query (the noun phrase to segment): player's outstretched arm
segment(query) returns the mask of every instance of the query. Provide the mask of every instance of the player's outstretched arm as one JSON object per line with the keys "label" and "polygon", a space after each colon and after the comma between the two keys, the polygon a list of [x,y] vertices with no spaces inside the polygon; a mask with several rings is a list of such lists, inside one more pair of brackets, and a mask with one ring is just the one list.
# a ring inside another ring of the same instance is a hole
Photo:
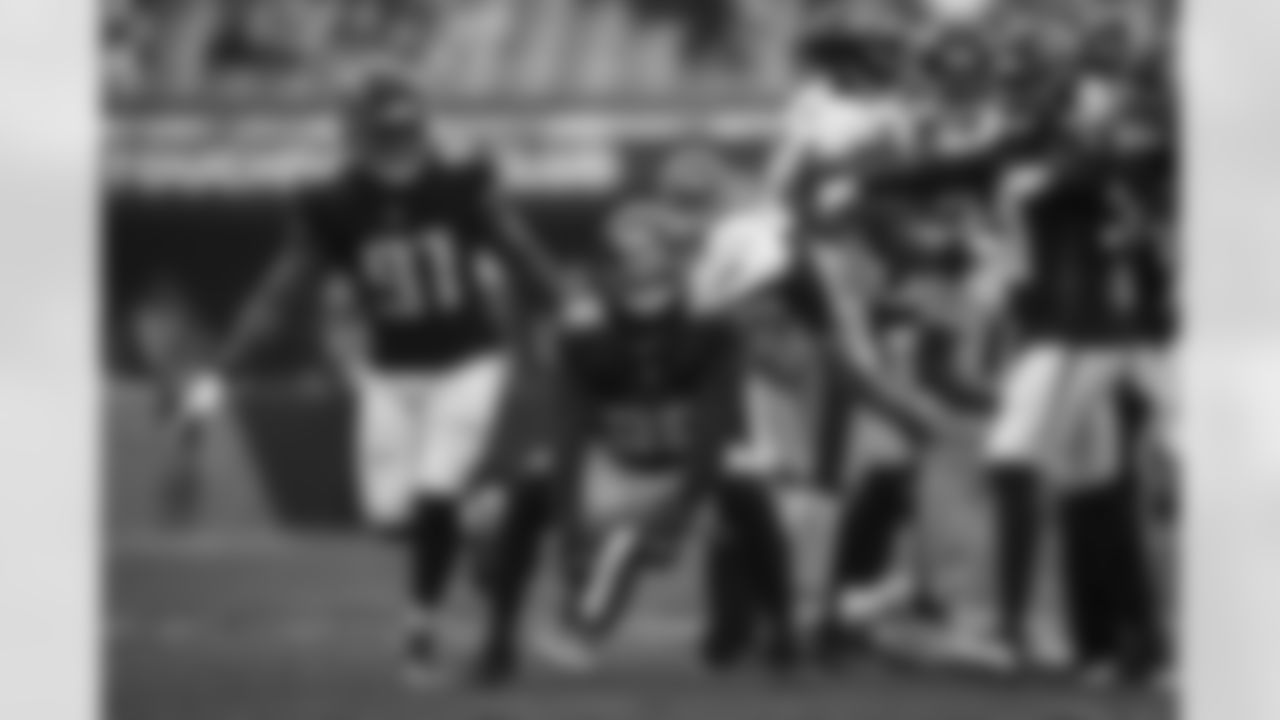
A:
{"label": "player's outstretched arm", "polygon": [[880,371],[866,305],[859,293],[849,291],[850,273],[846,265],[849,261],[840,249],[820,246],[806,249],[804,259],[812,266],[822,292],[835,318],[838,329],[834,334],[835,350],[847,380],[854,390],[914,436],[924,438],[938,434],[942,424],[941,412],[927,406],[920,394],[910,392],[886,373]]}
{"label": "player's outstretched arm", "polygon": [[540,298],[556,305],[562,304],[566,299],[566,283],[556,262],[552,259],[551,254],[539,240],[523,216],[506,197],[496,192],[491,192],[488,199],[488,212],[493,232],[509,263],[519,278],[533,287]]}
{"label": "player's outstretched arm", "polygon": [[217,355],[216,367],[222,372],[228,372],[240,363],[273,327],[278,320],[280,310],[289,294],[301,284],[311,270],[312,263],[310,253],[303,242],[298,239],[291,239],[286,244],[255,288],[241,311],[225,343]]}
{"label": "player's outstretched arm", "polygon": [[279,253],[249,296],[226,339],[214,353],[209,367],[197,375],[185,390],[184,415],[198,417],[213,413],[221,403],[223,376],[233,371],[273,326],[286,297],[299,286],[311,270],[314,262],[304,231],[300,224],[291,231]]}

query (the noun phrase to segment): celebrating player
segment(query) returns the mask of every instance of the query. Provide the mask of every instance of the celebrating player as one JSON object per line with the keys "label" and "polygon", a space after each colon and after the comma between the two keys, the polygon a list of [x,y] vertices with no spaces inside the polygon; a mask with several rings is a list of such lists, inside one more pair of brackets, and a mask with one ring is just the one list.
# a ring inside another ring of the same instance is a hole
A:
{"label": "celebrating player", "polygon": [[489,169],[479,163],[446,161],[423,130],[424,109],[413,88],[392,78],[377,78],[361,89],[348,120],[349,158],[342,174],[303,195],[294,215],[293,236],[232,337],[222,366],[231,366],[275,322],[284,296],[309,273],[323,280],[328,314],[338,333],[357,398],[358,477],[364,512],[373,524],[402,538],[407,546],[411,613],[407,648],[410,679],[421,682],[434,677],[439,610],[460,551],[460,509],[490,438],[509,379],[511,361],[493,310],[495,267],[510,267],[551,287],[549,267],[495,192]]}
{"label": "celebrating player", "polygon": [[[1153,631],[1149,589],[1127,493],[1133,483],[1111,457],[1071,451],[1090,438],[1108,440],[1105,425],[1119,389],[1128,384],[1151,389],[1153,377],[1142,353],[1134,353],[1132,312],[1141,305],[1142,282],[1136,273],[1162,234],[1143,218],[1133,181],[1152,156],[1150,137],[1127,119],[1133,109],[1128,88],[1113,75],[1091,72],[1081,80],[1069,111],[1066,149],[1035,166],[1034,183],[1019,183],[1025,273],[1013,294],[1013,306],[1022,342],[1001,383],[998,411],[985,447],[987,469],[995,496],[999,612],[1004,640],[1019,657],[1033,659],[1040,654],[1031,639],[1027,614],[1034,564],[1038,558],[1037,495],[1048,479],[1062,492],[1063,528],[1073,612],[1072,633],[1079,661],[1088,664],[1136,659],[1150,653]],[[1114,618],[1097,620],[1109,612],[1125,615],[1123,634]]]}

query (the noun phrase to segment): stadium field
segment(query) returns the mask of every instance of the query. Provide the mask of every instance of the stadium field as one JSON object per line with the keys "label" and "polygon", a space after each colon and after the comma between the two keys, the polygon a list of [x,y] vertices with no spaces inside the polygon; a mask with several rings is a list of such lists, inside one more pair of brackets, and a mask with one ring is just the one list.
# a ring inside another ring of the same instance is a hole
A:
{"label": "stadium field", "polygon": [[[565,676],[539,662],[537,648],[549,625],[555,593],[543,587],[532,620],[529,675],[512,688],[486,694],[462,686],[425,694],[411,692],[397,681],[398,575],[394,557],[373,541],[344,533],[284,530],[265,512],[252,476],[263,468],[316,467],[329,462],[323,436],[312,424],[295,431],[313,441],[296,450],[298,458],[256,463],[252,430],[219,429],[210,446],[211,487],[206,502],[209,515],[193,528],[173,531],[149,518],[145,506],[155,451],[144,402],[136,389],[114,393],[108,404],[108,541],[105,657],[108,669],[107,716],[115,720],[387,720],[412,717],[445,720],[685,720],[719,717],[828,720],[1165,720],[1173,715],[1172,702],[1148,693],[1086,690],[1065,680],[1035,679],[1011,684],[945,670],[864,665],[837,674],[808,672],[784,681],[749,671],[729,677],[709,677],[694,664],[690,650],[698,626],[694,553],[649,586],[619,642],[599,673],[588,677]],[[455,593],[448,636],[449,654],[462,664],[478,629],[467,586]],[[821,562],[814,551],[822,535],[821,522],[803,536],[806,586]],[[312,411],[287,413],[277,408],[273,417],[311,418]],[[285,404],[313,403],[293,397]]]}

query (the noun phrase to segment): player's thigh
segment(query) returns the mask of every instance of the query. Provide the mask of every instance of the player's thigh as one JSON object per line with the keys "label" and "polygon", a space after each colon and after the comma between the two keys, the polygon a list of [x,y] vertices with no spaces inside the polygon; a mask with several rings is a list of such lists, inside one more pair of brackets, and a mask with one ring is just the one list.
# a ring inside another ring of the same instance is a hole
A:
{"label": "player's thigh", "polygon": [[593,535],[646,526],[676,495],[679,485],[678,469],[649,470],[634,468],[620,461],[602,448],[591,448],[582,463],[579,504],[582,523]]}
{"label": "player's thigh", "polygon": [[716,456],[712,459],[725,475],[754,482],[782,480],[789,477],[803,477],[808,471],[810,444],[808,439],[809,403],[801,388],[774,382],[766,375],[750,372],[745,374],[737,390],[739,397],[730,431],[721,435],[714,451]]}
{"label": "player's thigh", "polygon": [[419,434],[416,458],[416,474],[423,490],[427,492],[454,493],[462,491],[479,468],[496,430],[509,385],[512,364],[509,357],[494,354],[470,360],[462,365],[434,375],[432,379],[432,388]]}
{"label": "player's thigh", "polygon": [[367,516],[376,523],[393,523],[403,514],[412,481],[424,384],[420,379],[400,376],[366,375],[356,381],[356,419],[357,475],[363,507]]}
{"label": "player's thigh", "polygon": [[1115,475],[1121,458],[1121,423],[1119,393],[1127,368],[1127,354],[1120,348],[1095,348],[1075,351],[1071,355],[1058,402],[1050,426],[1047,447],[1048,468],[1056,481],[1070,486],[1083,482],[1097,482]]}
{"label": "player's thigh", "polygon": [[1049,478],[1055,486],[1064,489],[1077,489],[1111,481],[1117,475],[1121,462],[1123,436],[1119,405],[1115,392],[1104,392],[1095,395],[1096,401],[1080,405],[1072,414],[1070,424],[1065,426],[1049,466]]}
{"label": "player's thigh", "polygon": [[1039,343],[1024,348],[1012,357],[1000,378],[996,412],[988,429],[984,450],[987,461],[1033,463],[1043,460],[1047,444],[1053,432],[1054,415],[1066,391],[1067,378],[1071,368],[1072,354],[1068,348],[1057,344]]}

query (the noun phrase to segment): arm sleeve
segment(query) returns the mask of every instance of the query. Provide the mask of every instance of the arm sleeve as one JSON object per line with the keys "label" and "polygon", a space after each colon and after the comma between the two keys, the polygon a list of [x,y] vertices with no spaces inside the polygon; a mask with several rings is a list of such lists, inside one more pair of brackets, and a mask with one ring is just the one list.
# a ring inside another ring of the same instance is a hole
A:
{"label": "arm sleeve", "polygon": [[347,258],[343,257],[343,249],[338,241],[340,219],[336,207],[336,192],[331,186],[314,186],[305,188],[295,196],[287,209],[286,228],[286,241],[294,244],[298,250],[316,262],[320,269],[327,272],[342,264]]}

